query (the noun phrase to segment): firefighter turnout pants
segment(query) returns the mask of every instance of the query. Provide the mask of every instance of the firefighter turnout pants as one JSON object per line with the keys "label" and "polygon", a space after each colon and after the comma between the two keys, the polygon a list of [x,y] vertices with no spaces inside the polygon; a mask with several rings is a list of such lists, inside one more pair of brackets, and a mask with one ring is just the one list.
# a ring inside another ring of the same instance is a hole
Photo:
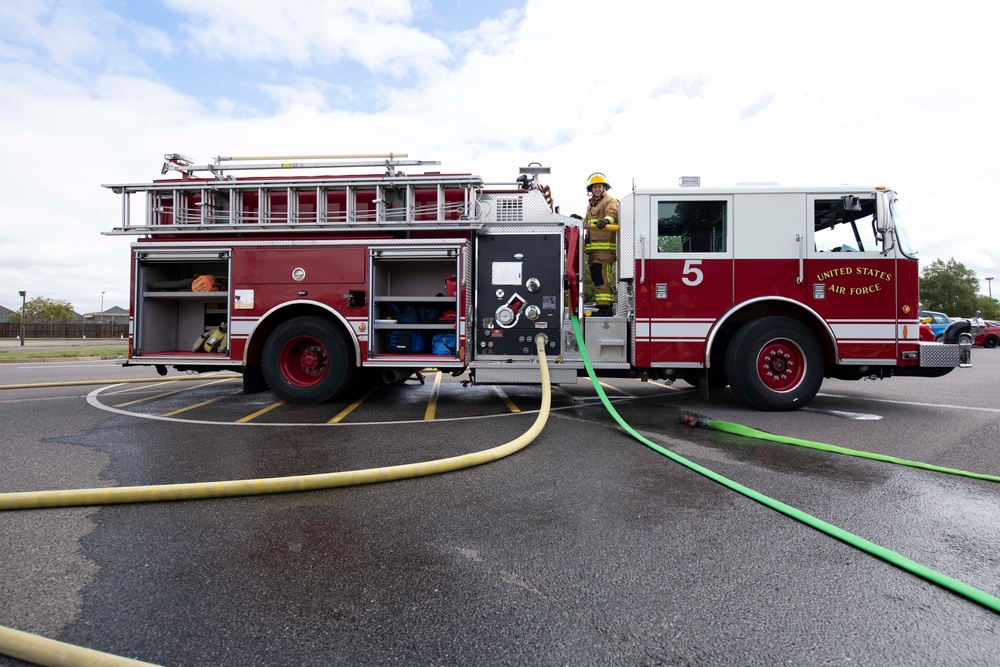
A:
{"label": "firefighter turnout pants", "polygon": [[595,286],[595,300],[597,308],[610,308],[614,306],[615,298],[615,291],[609,271],[613,269],[616,260],[614,251],[592,251],[588,253],[587,260],[591,276]]}

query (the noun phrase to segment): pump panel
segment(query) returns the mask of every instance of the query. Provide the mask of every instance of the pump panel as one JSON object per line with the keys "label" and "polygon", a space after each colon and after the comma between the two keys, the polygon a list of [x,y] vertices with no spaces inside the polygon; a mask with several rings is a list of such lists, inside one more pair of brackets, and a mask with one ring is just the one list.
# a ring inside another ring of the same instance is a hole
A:
{"label": "pump panel", "polygon": [[546,354],[561,353],[562,337],[561,332],[564,294],[563,277],[563,236],[557,233],[541,234],[484,234],[477,237],[475,343],[476,355],[481,358],[493,355],[512,356],[537,355],[535,337],[543,333],[547,337]]}

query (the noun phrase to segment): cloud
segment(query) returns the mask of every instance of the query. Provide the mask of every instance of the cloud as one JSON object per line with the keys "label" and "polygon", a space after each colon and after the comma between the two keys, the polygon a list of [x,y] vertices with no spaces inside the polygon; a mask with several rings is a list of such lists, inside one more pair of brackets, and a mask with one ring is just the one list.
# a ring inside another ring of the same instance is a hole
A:
{"label": "cloud", "polygon": [[13,2],[0,5],[0,34],[3,40],[3,59],[12,61],[29,62],[52,73],[66,77],[85,78],[93,71],[111,71],[121,73],[141,71],[151,73],[139,54],[169,55],[173,48],[172,41],[166,32],[155,27],[129,20],[109,10],[99,0],[37,0],[33,2]]}
{"label": "cloud", "polygon": [[328,106],[339,107],[346,107],[358,101],[358,95],[348,86],[333,84],[324,80],[313,77],[294,77],[289,77],[287,84],[260,84],[260,88],[277,103],[282,110],[286,110],[292,107],[306,107],[318,110],[325,110]]}
{"label": "cloud", "polygon": [[[681,175],[701,175],[704,186],[775,180],[785,184],[885,184],[899,190],[910,231],[925,261],[953,256],[977,272],[997,272],[1000,252],[982,203],[996,199],[1000,174],[991,129],[1000,110],[1000,77],[993,65],[988,21],[969,21],[970,12],[941,12],[912,3],[840,2],[834,10],[796,1],[763,6],[732,2],[660,3],[536,0],[498,12],[472,28],[455,29],[433,4],[386,0],[370,2],[204,2],[169,0],[155,20],[92,0],[84,4],[49,1],[0,5],[0,79],[6,84],[0,106],[0,217],[0,285],[20,283],[32,265],[30,292],[72,301],[79,310],[97,310],[100,292],[107,291],[106,305],[127,305],[127,238],[100,236],[118,223],[120,202],[99,184],[157,178],[163,152],[179,151],[204,164],[214,155],[408,152],[412,158],[441,160],[444,172],[473,172],[492,182],[513,180],[519,167],[536,160],[554,169],[547,179],[563,212],[582,212],[586,177],[603,170],[621,197],[632,187],[673,186]],[[58,268],[90,259],[90,270]]]}
{"label": "cloud", "polygon": [[413,16],[412,6],[405,0],[288,0],[273,2],[266,0],[217,0],[213,2],[194,0],[167,0],[168,6],[185,16],[182,27],[187,47],[209,59],[234,59],[244,61],[287,63],[296,66],[336,64],[345,61],[357,61],[371,72],[400,78],[410,73],[427,71],[450,57],[450,51],[442,41],[408,25]]}

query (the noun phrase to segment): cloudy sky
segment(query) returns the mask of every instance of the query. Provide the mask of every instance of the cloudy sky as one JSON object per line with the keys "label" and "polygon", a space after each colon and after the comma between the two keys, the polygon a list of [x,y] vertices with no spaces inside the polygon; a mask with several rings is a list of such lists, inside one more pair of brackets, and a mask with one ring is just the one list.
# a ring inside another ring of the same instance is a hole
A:
{"label": "cloudy sky", "polygon": [[982,277],[1000,272],[996,203],[1000,195],[1000,68],[990,6],[986,2],[938,3],[879,1],[800,2],[520,0],[0,0],[0,306],[19,307],[18,292],[68,301],[81,313],[128,303],[128,238],[101,235],[119,224],[120,201],[101,184],[149,181],[158,176],[164,152],[181,152],[204,164],[216,155],[406,153],[414,159],[441,160],[444,171],[473,173],[491,181],[512,181],[519,167],[537,161],[553,169],[547,181],[564,213],[583,212],[586,177],[604,170],[619,196],[632,187],[674,186],[681,175],[701,175],[703,186],[772,180],[786,185],[885,184],[899,191],[911,237],[924,260],[955,258]]}

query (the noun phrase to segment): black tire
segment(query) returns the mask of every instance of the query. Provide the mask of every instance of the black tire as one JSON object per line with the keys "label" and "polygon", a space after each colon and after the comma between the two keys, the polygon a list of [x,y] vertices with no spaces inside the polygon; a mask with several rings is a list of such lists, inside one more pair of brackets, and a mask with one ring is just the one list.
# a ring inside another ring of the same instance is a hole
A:
{"label": "black tire", "polygon": [[997,335],[991,334],[985,337],[984,344],[984,348],[996,348],[1000,340]]}
{"label": "black tire", "polygon": [[289,403],[302,404],[316,404],[334,399],[354,388],[359,374],[349,343],[337,327],[329,321],[320,317],[306,316],[290,320],[277,327],[265,343],[262,361],[263,373],[268,385],[277,396]]}
{"label": "black tire", "polygon": [[825,374],[822,350],[812,333],[803,324],[786,317],[767,317],[752,321],[737,331],[726,350],[726,369],[731,389],[740,400],[759,410],[770,411],[787,411],[799,409],[811,401],[819,390]]}

